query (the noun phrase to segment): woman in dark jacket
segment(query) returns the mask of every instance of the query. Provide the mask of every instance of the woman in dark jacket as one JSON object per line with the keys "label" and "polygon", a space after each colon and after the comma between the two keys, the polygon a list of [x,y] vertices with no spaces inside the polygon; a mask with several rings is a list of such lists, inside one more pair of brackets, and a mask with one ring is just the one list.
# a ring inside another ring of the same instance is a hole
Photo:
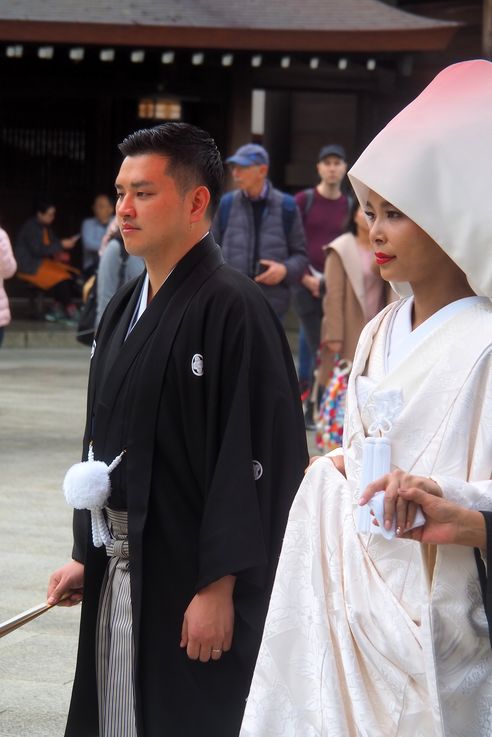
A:
{"label": "woman in dark jacket", "polygon": [[73,280],[78,271],[69,265],[67,252],[74,247],[79,237],[78,235],[63,239],[59,239],[54,233],[51,227],[57,210],[50,200],[39,201],[36,210],[36,214],[23,224],[16,239],[15,250],[18,266],[18,277],[23,280],[51,293],[55,300],[55,307],[44,316],[49,321],[64,320],[75,321],[77,314],[77,309],[73,301],[72,292]]}

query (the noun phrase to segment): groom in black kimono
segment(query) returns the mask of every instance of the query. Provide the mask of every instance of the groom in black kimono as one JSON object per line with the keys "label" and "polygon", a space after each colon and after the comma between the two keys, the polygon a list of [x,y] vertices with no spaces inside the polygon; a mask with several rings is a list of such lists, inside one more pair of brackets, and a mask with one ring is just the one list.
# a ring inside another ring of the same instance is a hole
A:
{"label": "groom in black kimono", "polygon": [[[108,563],[106,549],[93,546],[89,511],[74,511],[74,558],[50,577],[49,601],[71,605],[83,598],[78,658],[66,737],[126,737],[234,737],[238,734],[261,635],[289,508],[307,462],[306,440],[295,372],[283,329],[255,283],[226,265],[209,229],[221,192],[223,168],[215,143],[204,131],[183,123],[168,123],[130,135],[120,146],[124,159],[116,180],[118,220],[127,251],[145,259],[146,273],[117,292],[104,314],[94,343],[89,382],[84,458],[92,441],[95,459],[109,463],[124,449],[123,461],[111,475],[112,492],[107,507],[128,512],[129,581],[131,593],[130,626],[133,635],[131,709],[135,724],[99,725],[95,646],[99,605]],[[125,698],[116,667],[110,698]],[[117,605],[108,628],[116,627]]]}

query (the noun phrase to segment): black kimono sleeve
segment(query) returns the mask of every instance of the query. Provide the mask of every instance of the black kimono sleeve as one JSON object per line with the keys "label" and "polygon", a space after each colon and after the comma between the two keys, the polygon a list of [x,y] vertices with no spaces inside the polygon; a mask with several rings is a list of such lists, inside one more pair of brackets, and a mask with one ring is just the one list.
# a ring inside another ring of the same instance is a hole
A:
{"label": "black kimono sleeve", "polygon": [[84,564],[86,560],[87,544],[90,525],[90,512],[87,510],[81,510],[75,509],[73,516],[73,532],[74,542],[72,550],[72,559]]}
{"label": "black kimono sleeve", "polygon": [[306,438],[298,392],[298,385],[290,351],[282,328],[266,303],[244,299],[222,307],[222,314],[207,321],[204,338],[205,417],[207,444],[204,462],[207,469],[199,547],[198,589],[225,575],[234,574],[244,583],[262,588],[271,586],[289,510],[307,463]]}

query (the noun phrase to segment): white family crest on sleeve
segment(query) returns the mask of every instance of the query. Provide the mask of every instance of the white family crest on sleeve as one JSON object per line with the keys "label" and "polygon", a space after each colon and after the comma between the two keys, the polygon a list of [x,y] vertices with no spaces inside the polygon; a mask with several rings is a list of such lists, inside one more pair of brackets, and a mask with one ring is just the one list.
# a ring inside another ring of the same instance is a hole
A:
{"label": "white family crest on sleeve", "polygon": [[196,376],[203,376],[204,370],[204,362],[202,354],[197,353],[193,355],[191,362],[191,367],[192,373]]}
{"label": "white family crest on sleeve", "polygon": [[91,359],[93,358],[96,348],[96,340],[94,339],[92,343],[90,358]]}
{"label": "white family crest on sleeve", "polygon": [[254,480],[257,481],[262,477],[263,473],[263,467],[261,463],[257,460],[253,460],[252,462],[253,468],[253,472]]}
{"label": "white family crest on sleeve", "polygon": [[110,474],[120,463],[125,451],[119,454],[109,466],[102,461],[94,461],[92,442],[89,447],[87,461],[75,464],[68,469],[63,482],[63,489],[67,503],[77,509],[87,509],[91,512],[92,534],[94,546],[99,547],[110,544],[111,538],[102,510],[106,505],[111,492]]}

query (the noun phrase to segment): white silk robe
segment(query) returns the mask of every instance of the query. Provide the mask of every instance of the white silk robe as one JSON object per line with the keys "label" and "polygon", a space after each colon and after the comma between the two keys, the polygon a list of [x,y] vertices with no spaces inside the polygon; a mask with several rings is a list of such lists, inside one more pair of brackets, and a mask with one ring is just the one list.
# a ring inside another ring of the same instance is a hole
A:
{"label": "white silk robe", "polygon": [[364,372],[375,382],[375,390],[401,389],[404,405],[390,433],[393,466],[415,474],[434,477],[446,496],[475,509],[492,510],[492,305],[486,301],[472,306],[438,326],[387,376],[384,370],[385,344],[393,303],[363,329],[348,388],[344,449],[347,481],[326,457],[316,462],[305,477],[291,511],[262,642],[241,731],[241,737],[489,737],[492,733],[492,657],[473,549],[459,546],[439,546],[433,571],[430,575],[426,557],[427,547],[412,541],[357,534],[355,526],[363,441],[371,420],[371,397],[359,409],[355,390],[357,377]]}

